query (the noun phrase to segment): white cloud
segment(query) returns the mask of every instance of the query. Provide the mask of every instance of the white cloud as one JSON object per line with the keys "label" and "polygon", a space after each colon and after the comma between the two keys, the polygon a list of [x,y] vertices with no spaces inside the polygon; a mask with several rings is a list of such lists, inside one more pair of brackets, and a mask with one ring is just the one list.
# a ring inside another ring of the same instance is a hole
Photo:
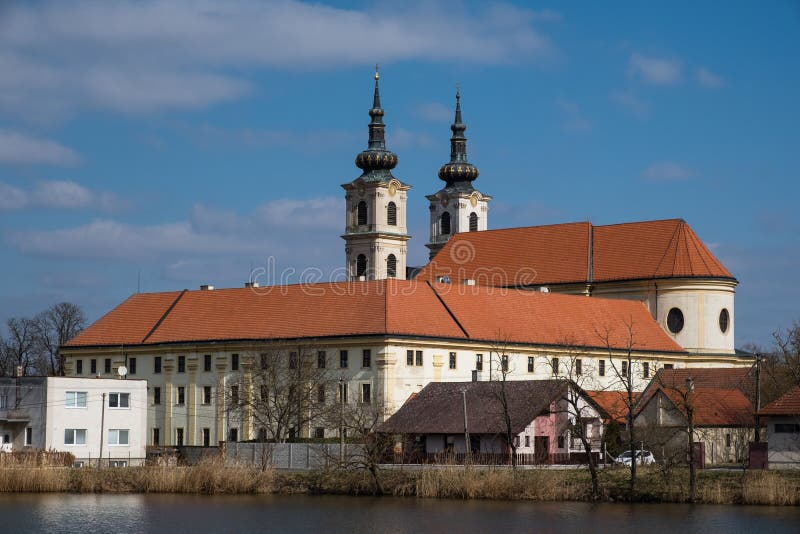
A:
{"label": "white cloud", "polygon": [[70,149],[50,140],[33,137],[17,132],[5,129],[0,129],[0,163],[15,164],[39,164],[63,166],[69,166],[79,163],[79,156]]}
{"label": "white cloud", "polygon": [[652,182],[664,182],[683,181],[692,178],[696,174],[693,170],[676,163],[667,161],[654,163],[645,169],[642,173],[642,178],[647,181]]}
{"label": "white cloud", "polygon": [[25,190],[0,182],[0,211],[8,211],[42,207],[56,209],[92,209],[105,212],[114,212],[123,208],[126,204],[114,194],[106,192],[96,192],[71,181],[41,181],[33,189]]}
{"label": "white cloud", "polygon": [[537,21],[556,20],[560,15],[550,11],[537,12],[496,2],[476,11],[458,10],[440,2],[380,3],[368,8],[341,8],[290,0],[267,2],[238,0],[222,3],[205,0],[155,0],[111,2],[88,0],[80,2],[49,1],[5,6],[0,23],[0,111],[57,118],[82,108],[98,108],[126,112],[137,112],[179,108],[196,108],[240,97],[251,90],[251,84],[239,74],[243,68],[324,69],[345,65],[372,65],[378,50],[382,62],[413,60],[490,64],[550,59],[556,51],[548,38],[532,26]]}
{"label": "white cloud", "polygon": [[724,86],[726,82],[722,77],[703,67],[698,67],[695,72],[696,78],[699,84],[705,88],[714,89],[720,88]]}
{"label": "white cloud", "polygon": [[574,101],[560,97],[558,97],[555,102],[556,106],[561,112],[564,118],[562,125],[562,129],[573,132],[584,132],[593,129],[593,122],[583,114],[578,105]]}
{"label": "white cloud", "polygon": [[680,60],[650,57],[637,53],[633,53],[630,58],[629,62],[628,75],[633,78],[652,85],[673,85],[679,82],[681,78],[682,65]]}
{"label": "white cloud", "polygon": [[649,105],[635,94],[629,91],[616,91],[611,94],[611,100],[633,115],[639,118],[644,118],[648,116],[649,112]]}

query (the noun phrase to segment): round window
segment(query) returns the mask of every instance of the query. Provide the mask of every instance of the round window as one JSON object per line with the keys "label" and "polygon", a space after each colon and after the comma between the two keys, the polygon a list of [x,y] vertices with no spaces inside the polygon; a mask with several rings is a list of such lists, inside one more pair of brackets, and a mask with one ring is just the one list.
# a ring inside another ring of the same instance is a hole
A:
{"label": "round window", "polygon": [[670,331],[675,334],[679,333],[683,329],[684,325],[684,316],[681,310],[677,308],[672,308],[669,312],[667,318],[667,325]]}
{"label": "round window", "polygon": [[719,326],[722,333],[726,333],[728,329],[729,325],[729,319],[730,321],[729,313],[727,309],[723,308],[719,315]]}

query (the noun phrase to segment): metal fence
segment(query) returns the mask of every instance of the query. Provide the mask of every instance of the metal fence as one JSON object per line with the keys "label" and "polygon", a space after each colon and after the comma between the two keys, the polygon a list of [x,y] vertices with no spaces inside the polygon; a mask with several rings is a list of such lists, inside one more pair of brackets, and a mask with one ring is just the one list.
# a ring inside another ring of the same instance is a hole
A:
{"label": "metal fence", "polygon": [[[336,465],[340,456],[340,444],[304,443],[262,443],[240,442],[227,442],[224,447],[226,463],[253,466],[261,468],[271,467],[278,469],[306,470],[321,469],[331,466]],[[345,444],[344,456],[349,458],[361,453],[363,446],[359,444]]]}

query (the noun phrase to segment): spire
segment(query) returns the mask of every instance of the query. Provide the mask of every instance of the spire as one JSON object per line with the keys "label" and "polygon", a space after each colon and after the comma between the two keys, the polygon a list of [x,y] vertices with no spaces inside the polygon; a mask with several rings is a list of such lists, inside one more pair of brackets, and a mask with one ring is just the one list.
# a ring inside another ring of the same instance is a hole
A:
{"label": "spire", "polygon": [[358,154],[355,160],[355,165],[364,171],[361,177],[368,181],[388,181],[393,178],[390,171],[397,165],[398,159],[394,153],[386,149],[385,138],[385,126],[383,122],[384,111],[381,107],[379,85],[380,76],[377,64],[374,73],[375,84],[373,102],[373,107],[368,111],[372,121],[368,125],[369,130],[368,149]]}
{"label": "spire", "polygon": [[451,140],[451,147],[450,162],[442,166],[439,171],[439,178],[447,182],[448,186],[459,183],[471,188],[471,182],[477,178],[479,174],[478,168],[469,163],[467,158],[466,143],[467,139],[464,135],[467,126],[463,122],[460,101],[460,88],[457,87],[456,98],[455,118],[451,128],[452,133]]}

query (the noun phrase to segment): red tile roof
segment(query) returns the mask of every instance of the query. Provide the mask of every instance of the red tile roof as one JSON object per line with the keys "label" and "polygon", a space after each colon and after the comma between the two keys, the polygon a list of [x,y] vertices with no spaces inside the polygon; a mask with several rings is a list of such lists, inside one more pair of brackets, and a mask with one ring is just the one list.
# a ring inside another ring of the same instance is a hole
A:
{"label": "red tile roof", "polygon": [[286,339],[362,335],[401,335],[494,341],[502,340],[514,343],[605,347],[596,332],[609,332],[612,348],[627,348],[627,322],[634,323],[635,350],[661,352],[685,352],[655,322],[641,303],[636,302],[461,285],[430,284],[419,281],[382,280],[377,281],[189,291],[133,295],[68,343],[66,347],[108,346],[205,341]]}
{"label": "red tile roof", "polygon": [[800,386],[797,386],[776,400],[762,408],[759,413],[763,415],[800,415]]}
{"label": "red tile roof", "polygon": [[[588,396],[593,400],[610,416],[613,421],[620,423],[627,423],[628,411],[628,395],[626,391],[587,391]],[[633,392],[633,398],[634,408],[640,395],[638,392]]]}
{"label": "red tile roof", "polygon": [[695,387],[694,391],[687,396],[684,389],[674,389],[660,387],[658,391],[668,399],[676,410],[686,417],[688,408],[691,407],[693,411],[693,421],[696,426],[721,426],[725,427],[750,426],[754,425],[754,407],[748,398],[738,389],[704,388]]}
{"label": "red tile roof", "polygon": [[454,235],[437,255],[417,276],[422,279],[433,280],[446,275],[452,280],[475,279],[480,285],[509,286],[584,283],[603,281],[694,277],[734,279],[732,275],[708,249],[684,220],[677,219],[598,226],[585,222],[462,233]]}

